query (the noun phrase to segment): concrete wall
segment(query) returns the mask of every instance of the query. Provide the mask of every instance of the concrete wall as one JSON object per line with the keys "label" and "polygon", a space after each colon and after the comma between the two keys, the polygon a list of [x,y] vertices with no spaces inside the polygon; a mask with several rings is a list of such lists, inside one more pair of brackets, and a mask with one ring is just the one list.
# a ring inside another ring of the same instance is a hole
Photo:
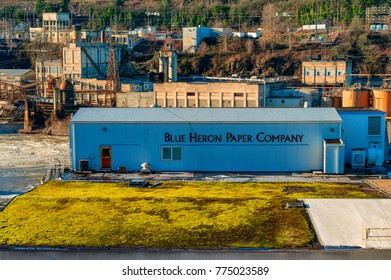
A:
{"label": "concrete wall", "polygon": [[281,97],[271,97],[266,99],[266,107],[303,107],[304,105],[304,99],[299,97],[295,98],[289,97],[291,98]]}
{"label": "concrete wall", "polygon": [[[95,43],[71,43],[66,47],[64,47],[63,52],[63,73],[65,78],[77,79],[80,78],[91,78],[104,77],[107,75],[108,63],[110,55],[110,48],[109,44]],[[120,51],[117,47],[116,51],[116,55],[117,65],[119,65],[121,57],[120,56]]]}
{"label": "concrete wall", "polygon": [[352,74],[352,65],[351,61],[302,61],[302,82],[305,84],[341,84],[345,83],[350,84],[351,77],[346,74]]}
{"label": "concrete wall", "polygon": [[244,249],[232,250],[194,250],[188,249],[184,250],[180,249],[167,250],[149,249],[126,249],[110,248],[105,250],[98,248],[73,248],[69,249],[59,248],[38,248],[34,249],[30,248],[20,248],[14,249],[11,248],[7,249],[0,249],[0,260],[100,260],[197,260],[365,260],[391,260],[391,250],[368,250],[346,249],[313,250],[303,249],[279,250],[248,250]]}
{"label": "concrete wall", "polygon": [[302,107],[304,104],[304,102],[310,102],[311,106],[312,107],[316,107],[320,106],[321,92],[319,89],[315,88],[286,88],[282,89],[270,90],[270,98],[279,98],[283,99],[283,97],[301,99],[302,101],[300,105],[298,106]]}
{"label": "concrete wall", "polygon": [[154,86],[154,93],[155,103],[162,107],[263,107],[263,93],[264,87],[262,84],[234,83],[227,82],[227,83],[214,82],[210,83],[204,82],[194,82],[192,83],[179,82],[175,83],[156,83]]}
{"label": "concrete wall", "polygon": [[198,27],[186,27],[184,28],[183,29],[183,51],[186,52],[191,52],[193,53],[197,51],[198,47],[203,39],[209,37],[215,37],[228,36],[232,35],[232,29],[228,28],[220,28]]}
{"label": "concrete wall", "polygon": [[149,107],[156,103],[154,103],[154,96],[153,92],[129,92],[125,93],[117,93],[116,96],[116,106],[119,107]]}

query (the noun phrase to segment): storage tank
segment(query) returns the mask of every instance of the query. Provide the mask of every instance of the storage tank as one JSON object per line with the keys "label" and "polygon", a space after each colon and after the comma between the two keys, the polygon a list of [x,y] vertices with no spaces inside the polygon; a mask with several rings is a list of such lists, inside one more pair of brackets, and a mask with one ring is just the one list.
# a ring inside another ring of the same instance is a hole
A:
{"label": "storage tank", "polygon": [[371,106],[370,105],[370,91],[367,89],[355,88],[351,88],[353,89],[346,89],[342,91],[342,107],[359,107],[363,108]]}
{"label": "storage tank", "polygon": [[375,89],[373,90],[372,99],[372,107],[376,109],[380,110],[386,113],[386,118],[391,118],[391,89]]}
{"label": "storage tank", "polygon": [[68,80],[64,80],[60,85],[59,92],[59,98],[61,103],[67,105],[74,105],[74,87],[72,83]]}

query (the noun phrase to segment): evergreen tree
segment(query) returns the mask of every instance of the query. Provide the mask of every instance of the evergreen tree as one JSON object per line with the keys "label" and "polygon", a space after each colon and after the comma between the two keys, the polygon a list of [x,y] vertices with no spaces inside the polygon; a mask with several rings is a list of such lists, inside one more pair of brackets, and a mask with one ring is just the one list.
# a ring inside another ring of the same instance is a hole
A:
{"label": "evergreen tree", "polygon": [[47,5],[46,0],[36,0],[35,5],[35,13],[40,15],[41,14],[44,12],[45,12],[46,6]]}

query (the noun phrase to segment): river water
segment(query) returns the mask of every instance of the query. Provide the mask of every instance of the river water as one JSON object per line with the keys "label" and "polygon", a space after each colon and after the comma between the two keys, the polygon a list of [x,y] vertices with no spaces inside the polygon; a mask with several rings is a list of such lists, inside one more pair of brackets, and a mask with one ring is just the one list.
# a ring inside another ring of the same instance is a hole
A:
{"label": "river water", "polygon": [[54,161],[60,160],[62,164],[69,165],[69,137],[44,135],[38,134],[21,134],[16,131],[24,126],[21,124],[0,122],[0,197],[11,197],[25,192],[40,184],[41,177],[46,173],[49,166]]}

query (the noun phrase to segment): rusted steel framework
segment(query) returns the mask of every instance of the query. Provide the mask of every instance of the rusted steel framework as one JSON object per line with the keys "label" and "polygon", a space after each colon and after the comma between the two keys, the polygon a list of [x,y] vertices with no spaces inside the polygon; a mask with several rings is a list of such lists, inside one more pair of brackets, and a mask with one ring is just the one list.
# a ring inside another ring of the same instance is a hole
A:
{"label": "rusted steel framework", "polygon": [[22,101],[26,100],[26,92],[28,88],[29,87],[23,86],[19,86],[12,84],[4,82],[0,82],[0,100],[10,101],[11,102],[18,101]]}
{"label": "rusted steel framework", "polygon": [[118,66],[115,54],[115,50],[114,46],[110,46],[110,56],[108,66],[107,77],[106,86],[105,105],[111,107],[115,105],[115,98],[116,92],[120,91],[120,81],[118,69]]}

